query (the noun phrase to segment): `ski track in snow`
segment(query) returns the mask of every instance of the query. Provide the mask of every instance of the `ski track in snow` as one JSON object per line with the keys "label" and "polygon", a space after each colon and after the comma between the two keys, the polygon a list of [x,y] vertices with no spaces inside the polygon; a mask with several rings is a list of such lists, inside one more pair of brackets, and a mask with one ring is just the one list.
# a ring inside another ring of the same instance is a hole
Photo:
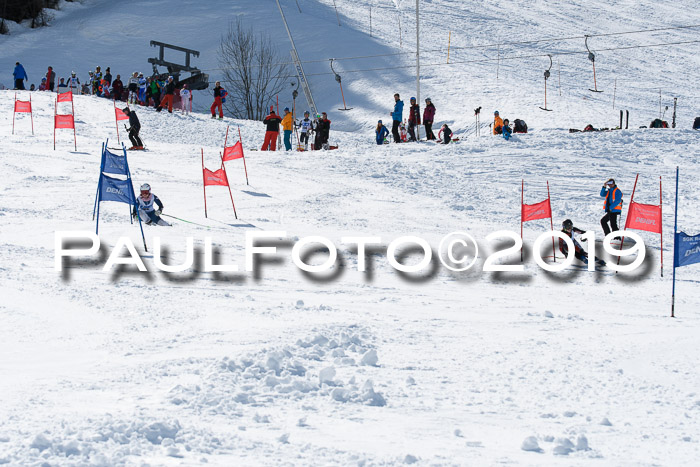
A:
{"label": "ski track in snow", "polygon": [[[568,134],[568,127],[617,125],[609,94],[614,70],[627,66],[629,79],[640,79],[660,62],[674,71],[699,68],[698,56],[676,48],[667,54],[684,63],[669,66],[662,51],[599,54],[602,95],[587,94],[589,61],[562,59],[563,98],[552,83],[552,114],[539,113],[542,63],[501,62],[499,82],[524,84],[527,94],[514,85],[494,85],[495,63],[427,70],[422,97],[430,96],[461,139],[460,143],[374,146],[371,127],[387,112],[397,82],[406,83],[401,95],[412,92],[411,70],[343,75],[347,100],[359,110],[331,115],[337,151],[296,153],[250,151],[262,142],[263,125],[256,121],[212,121],[205,115],[168,115],[137,107],[147,152],[128,153],[135,186],[148,181],[170,214],[211,228],[173,220],[173,228],[144,227],[147,242],[160,235],[174,263],[184,258],[184,237],[212,236],[225,261],[243,265],[244,232],[248,230],[286,230],[290,238],[322,234],[338,244],[345,266],[332,281],[311,281],[292,266],[288,249],[280,248],[281,264],[264,264],[259,281],[249,274],[101,272],[102,262],[74,262],[63,277],[53,269],[55,230],[93,230],[92,212],[102,143],[117,146],[111,101],[76,97],[77,153],[68,130],[57,130],[57,151],[52,149],[53,94],[33,93],[35,136],[25,115],[18,118],[11,136],[13,91],[1,91],[0,278],[0,464],[20,465],[364,464],[575,465],[693,465],[700,455],[697,419],[700,415],[697,265],[678,270],[676,321],[669,314],[675,166],[681,166],[680,229],[696,234],[700,151],[697,132],[688,129],[698,111],[697,86],[683,73],[664,73],[664,87],[678,92],[682,105],[676,130],[637,129],[658,115],[658,92],[632,87],[616,101],[633,112],[629,131]],[[600,236],[601,183],[613,176],[629,201],[635,174],[641,174],[635,201],[657,203],[659,174],[664,182],[664,278],[659,277],[659,236],[640,232],[649,249],[642,272],[619,278],[609,271],[545,274],[532,261],[531,243],[550,226],[545,220],[525,224],[526,270],[518,274],[481,272],[483,260],[494,248],[484,238],[496,229],[518,230],[520,183],[524,178],[526,204],[543,200],[549,180],[555,228],[566,218]],[[488,2],[424,1],[425,49],[441,47],[450,29],[453,47],[496,42],[510,36],[557,37],[588,26],[591,33],[700,22],[690,3],[621,2],[615,8],[602,2],[515,2],[511,8],[495,9]],[[443,268],[422,283],[402,278],[377,254],[371,274],[358,273],[356,256],[340,245],[341,235],[381,235],[384,243],[403,235],[420,235],[436,247],[443,234],[465,229],[478,240],[482,256],[471,271],[453,275]],[[377,41],[388,51],[399,51],[394,20],[373,23],[375,39],[367,39],[369,2],[337,1],[343,27],[338,29],[331,1],[300,2],[304,14],[293,16],[292,29],[309,31],[297,44],[305,58],[355,55]],[[4,70],[19,57],[35,76],[51,55],[34,42],[54,36],[61,45],[71,24],[84,24],[79,37],[97,37],[100,15],[115,14],[107,1],[65,6],[50,28],[0,38],[13,45],[0,52]],[[241,127],[251,185],[246,185],[240,160],[226,163],[240,220],[234,219],[225,187],[207,189],[208,219],[203,216],[200,147],[209,168],[216,168],[227,124]],[[483,129],[481,138],[473,137],[471,109],[480,105],[487,124],[493,109],[525,118],[532,131],[507,142]],[[141,235],[122,204],[102,203],[99,234],[108,255],[118,236],[129,236],[138,247]],[[256,9],[247,0],[233,7],[258,27],[282,28],[273,3]],[[412,41],[411,2],[386,2],[374,18],[402,13],[403,41]],[[311,78],[323,107],[338,108],[336,82]],[[85,69],[102,60],[105,50],[85,50],[83,56],[62,48]],[[151,54],[134,45],[130,56],[115,55],[113,71]],[[203,51],[203,67],[214,66],[208,36],[191,39]],[[112,41],[143,35],[135,16]],[[663,33],[648,41],[689,40],[693,32]],[[204,9],[191,25],[218,20]],[[143,17],[154,8],[171,19],[174,14],[148,2]],[[454,51],[453,60],[475,58],[471,53]],[[340,41],[331,49],[323,38],[335,34]],[[145,264],[154,272],[152,253],[143,253]],[[611,43],[636,43],[623,35]],[[295,4],[282,2],[289,17]]]}

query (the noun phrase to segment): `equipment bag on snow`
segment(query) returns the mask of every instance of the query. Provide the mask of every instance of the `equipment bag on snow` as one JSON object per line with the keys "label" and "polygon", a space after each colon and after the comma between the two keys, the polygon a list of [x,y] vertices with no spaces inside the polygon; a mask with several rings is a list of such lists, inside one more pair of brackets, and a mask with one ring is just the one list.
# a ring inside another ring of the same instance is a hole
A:
{"label": "equipment bag on snow", "polygon": [[514,125],[513,132],[516,133],[527,133],[528,128],[526,123],[523,120],[517,119],[514,120]]}
{"label": "equipment bag on snow", "polygon": [[694,121],[693,128],[694,129],[699,130],[700,128],[700,117],[696,117]]}
{"label": "equipment bag on snow", "polygon": [[667,122],[657,118],[653,120],[649,126],[651,128],[668,128],[668,124]]}

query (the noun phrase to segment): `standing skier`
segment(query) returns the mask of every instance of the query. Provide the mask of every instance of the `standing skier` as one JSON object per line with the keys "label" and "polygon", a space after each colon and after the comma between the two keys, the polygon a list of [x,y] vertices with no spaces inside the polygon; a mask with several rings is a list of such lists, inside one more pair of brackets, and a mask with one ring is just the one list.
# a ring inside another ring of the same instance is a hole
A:
{"label": "standing skier", "polygon": [[138,96],[138,72],[133,72],[132,76],[129,78],[127,87],[129,92],[128,95],[128,103],[132,105],[136,104]]}
{"label": "standing skier", "polygon": [[421,124],[420,113],[420,108],[416,101],[416,97],[411,97],[410,102],[411,104],[409,110],[408,125],[409,141],[416,142],[417,140],[416,136],[415,131],[416,126]]}
{"label": "standing skier", "polygon": [[[149,87],[151,94],[151,98],[153,99],[154,103],[154,107],[158,107],[160,103],[160,86],[157,80],[158,79],[152,78]],[[147,105],[150,105],[150,99],[148,103]]]}
{"label": "standing skier", "polygon": [[432,130],[432,126],[436,110],[435,106],[432,103],[430,97],[425,99],[426,106],[424,110],[423,117],[423,124],[425,128],[426,132],[426,140],[435,140],[436,138]]}
{"label": "standing skier", "polygon": [[75,71],[72,71],[70,77],[68,81],[68,86],[70,89],[72,94],[79,94],[80,92],[80,82],[78,77],[77,76]]}
{"label": "standing skier", "polygon": [[289,151],[292,149],[291,138],[293,122],[293,118],[289,108],[285,106],[284,110],[285,114],[281,122],[283,130],[285,151]]}
{"label": "standing skier", "polygon": [[301,134],[299,138],[299,142],[304,144],[304,150],[308,150],[308,146],[310,134],[313,130],[313,121],[309,118],[310,112],[305,110],[304,115],[304,119],[298,124],[301,129]]}
{"label": "standing skier", "polygon": [[14,89],[21,90],[25,90],[24,81],[29,79],[24,68],[20,63],[21,62],[17,62],[14,70],[13,75],[15,81],[15,85]]}
{"label": "standing skier", "polygon": [[604,205],[605,215],[600,221],[605,235],[607,236],[611,231],[614,232],[619,230],[617,220],[621,213],[623,200],[623,194],[616,184],[614,179],[610,178],[603,186],[600,193],[600,196],[605,198]]}
{"label": "standing skier", "polygon": [[383,145],[386,137],[389,135],[389,131],[383,123],[382,120],[378,120],[378,122],[377,126],[375,130],[376,137],[376,141],[377,145]]}
{"label": "standing skier", "polygon": [[395,143],[401,142],[401,137],[399,133],[399,127],[402,121],[402,114],[404,103],[400,100],[400,96],[397,92],[394,96],[395,102],[394,111],[389,114],[393,117],[392,134]]}
{"label": "standing skier", "polygon": [[[140,194],[137,198],[133,210],[132,215],[135,219],[137,216],[148,225],[154,225],[169,226],[171,225],[160,217],[160,216],[164,208],[163,204],[158,197],[151,192],[151,187],[147,182],[140,186]],[[155,209],[154,205],[158,206],[158,210]]]}
{"label": "standing skier", "polygon": [[[574,237],[573,234],[585,234],[586,232],[573,226],[572,220],[566,219],[562,224],[562,232],[568,236],[572,240],[575,249],[574,254],[576,259],[588,265],[588,254]],[[565,257],[568,256],[568,247],[564,239],[559,238],[559,249]],[[599,266],[603,266],[606,264],[603,260],[596,257],[595,260]]]}
{"label": "standing skier", "polygon": [[[262,121],[266,126],[266,131],[263,145],[261,149],[263,151],[271,150],[274,151],[276,150],[277,139],[279,131],[279,125],[282,120],[279,116],[276,115],[272,108],[269,115]],[[215,116],[213,114],[213,119]]]}
{"label": "standing skier", "polygon": [[219,119],[223,119],[223,111],[221,91],[222,89],[221,85],[219,81],[215,82],[214,95],[214,101],[210,108],[211,114],[211,118],[216,118],[216,111],[218,108],[219,115]]}
{"label": "standing skier", "polygon": [[115,79],[114,80],[111,84],[112,88],[112,95],[114,100],[123,100],[123,93],[124,87],[119,74],[117,74]]}
{"label": "standing skier", "polygon": [[182,114],[189,114],[190,110],[192,95],[190,90],[188,89],[187,84],[184,84],[182,89],[180,90],[181,104]]}
{"label": "standing skier", "polygon": [[135,112],[130,110],[128,106],[123,109],[123,113],[129,117],[129,121],[130,127],[128,130],[129,134],[129,138],[132,143],[132,147],[128,150],[143,150],[144,148],[143,144],[139,136],[140,127],[141,127],[139,120]]}
{"label": "standing skier", "polygon": [[147,105],[146,97],[146,93],[147,81],[144,77],[143,73],[139,73],[138,80],[138,100],[141,105]]}
{"label": "standing skier", "polygon": [[327,119],[327,115],[326,112],[322,112],[322,115],[318,116],[317,121],[315,127],[316,136],[315,137],[314,149],[318,150],[323,149],[328,149],[329,134],[330,130],[331,121]]}
{"label": "standing skier", "polygon": [[156,109],[157,112],[160,112],[165,105],[167,104],[169,114],[172,113],[174,96],[175,85],[174,81],[173,76],[169,76],[166,84],[165,85],[165,93],[161,100],[160,104]]}

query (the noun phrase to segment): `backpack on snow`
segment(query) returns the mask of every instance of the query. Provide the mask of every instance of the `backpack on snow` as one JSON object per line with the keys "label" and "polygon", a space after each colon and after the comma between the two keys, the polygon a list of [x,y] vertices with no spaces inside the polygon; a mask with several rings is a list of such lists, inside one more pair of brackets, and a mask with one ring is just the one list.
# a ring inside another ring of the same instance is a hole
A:
{"label": "backpack on snow", "polygon": [[522,120],[518,119],[514,119],[514,124],[513,133],[527,133],[528,128],[526,123]]}
{"label": "backpack on snow", "polygon": [[691,128],[698,130],[700,130],[700,117],[696,117],[694,121],[693,127]]}
{"label": "backpack on snow", "polygon": [[667,122],[657,118],[652,121],[649,127],[650,128],[668,128],[668,124]]}

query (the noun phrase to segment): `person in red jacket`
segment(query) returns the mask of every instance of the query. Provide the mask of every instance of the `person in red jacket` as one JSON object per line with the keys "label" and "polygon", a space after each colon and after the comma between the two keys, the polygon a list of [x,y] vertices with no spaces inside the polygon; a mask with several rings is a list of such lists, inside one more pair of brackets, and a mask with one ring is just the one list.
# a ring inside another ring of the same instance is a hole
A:
{"label": "person in red jacket", "polygon": [[416,142],[415,127],[421,124],[420,112],[420,108],[416,101],[416,97],[411,97],[410,102],[411,104],[409,109],[408,124],[409,141]]}
{"label": "person in red jacket", "polygon": [[51,66],[48,66],[48,71],[46,76],[47,80],[47,90],[54,91],[54,87],[55,83],[56,75]]}
{"label": "person in red jacket", "polygon": [[223,119],[223,112],[221,91],[222,89],[221,85],[219,81],[215,82],[214,95],[214,101],[210,108],[211,114],[211,118],[216,118],[216,111],[218,108],[219,114],[219,119]]}
{"label": "person in red jacket", "polygon": [[436,110],[435,106],[432,103],[430,98],[425,99],[426,106],[424,110],[423,117],[423,124],[425,128],[426,132],[427,140],[435,140],[436,138],[432,130],[432,126]]}
{"label": "person in red jacket", "polygon": [[275,151],[276,147],[277,139],[279,131],[279,126],[282,120],[279,116],[276,115],[272,108],[269,115],[265,118],[263,122],[266,126],[266,130],[264,142],[261,150],[264,151],[270,150]]}
{"label": "person in red jacket", "polygon": [[115,79],[112,83],[112,91],[113,99],[116,100],[123,100],[123,90],[124,88],[123,83],[120,78],[120,75],[118,74]]}

